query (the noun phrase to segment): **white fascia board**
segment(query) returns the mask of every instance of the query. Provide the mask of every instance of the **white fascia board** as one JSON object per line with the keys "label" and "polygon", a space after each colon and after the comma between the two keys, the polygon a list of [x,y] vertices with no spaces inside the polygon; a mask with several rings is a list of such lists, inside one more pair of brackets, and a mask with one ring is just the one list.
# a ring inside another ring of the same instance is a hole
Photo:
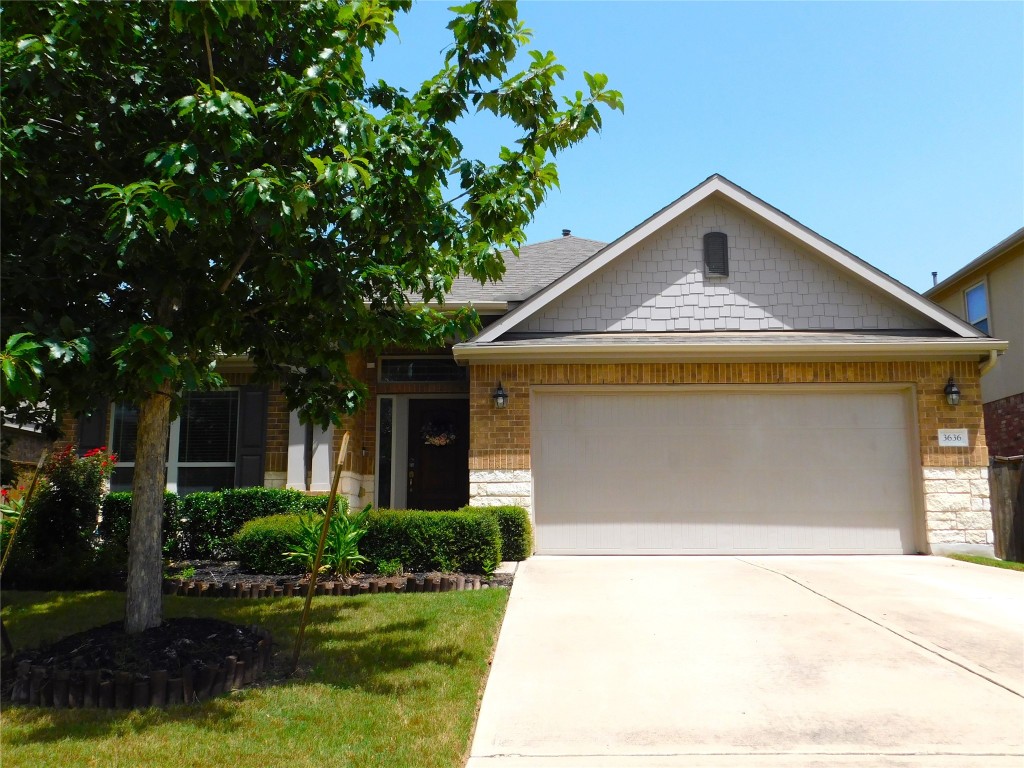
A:
{"label": "white fascia board", "polygon": [[714,194],[721,194],[735,204],[766,221],[791,237],[824,256],[844,271],[886,293],[901,303],[965,338],[986,338],[980,331],[934,304],[902,284],[804,226],[795,220],[719,175],[715,175],[705,181],[539,292],[474,338],[474,342],[494,341],[512,328],[600,270],[628,250]]}
{"label": "white fascia board", "polygon": [[822,342],[796,344],[734,343],[667,344],[656,342],[643,342],[610,345],[596,341],[592,343],[497,346],[471,343],[454,345],[453,354],[459,364],[513,362],[566,363],[657,362],[688,361],[751,362],[919,360],[951,359],[980,360],[988,357],[989,353],[1006,351],[1008,341],[985,338],[971,339],[951,339],[943,341],[892,343],[856,343]]}

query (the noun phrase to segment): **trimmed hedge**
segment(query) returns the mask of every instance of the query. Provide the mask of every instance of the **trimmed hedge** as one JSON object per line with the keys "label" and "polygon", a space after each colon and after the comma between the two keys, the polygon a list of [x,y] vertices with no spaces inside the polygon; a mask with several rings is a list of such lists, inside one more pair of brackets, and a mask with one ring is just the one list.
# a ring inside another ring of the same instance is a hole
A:
{"label": "trimmed hedge", "polygon": [[360,543],[360,551],[372,564],[397,560],[408,571],[428,571],[480,573],[486,575],[492,574],[501,559],[501,535],[496,516],[475,510],[443,511],[428,511],[379,509],[371,512],[369,530]]}
{"label": "trimmed hedge", "polygon": [[231,539],[240,561],[240,566],[245,571],[268,574],[294,574],[300,571],[301,567],[287,559],[283,553],[293,550],[298,538],[300,515],[292,514],[282,514],[254,519],[246,522]]}
{"label": "trimmed hedge", "polygon": [[[359,551],[375,569],[377,564],[400,562],[404,570],[426,572],[434,571],[491,574],[501,559],[501,536],[497,515],[486,510],[428,511],[384,509],[371,511],[368,522],[369,528],[359,545]],[[294,548],[298,531],[299,515],[278,515],[247,522],[233,540],[243,569],[272,574],[296,573],[295,566],[286,560],[283,553]]]}
{"label": "trimmed hedge", "polygon": [[482,507],[463,507],[460,511],[476,511],[491,514],[496,517],[502,538],[501,553],[501,561],[521,561],[527,559],[532,554],[533,544],[533,534],[529,514],[525,508],[517,506],[484,506]]}
{"label": "trimmed hedge", "polygon": [[[327,496],[311,496],[296,490],[253,487],[212,492],[197,492],[181,497],[169,492],[165,493],[164,516],[164,555],[173,559],[224,559],[234,554],[233,536],[249,520],[269,516],[305,512],[322,512],[327,502]],[[131,492],[109,493],[103,503],[103,521],[100,526],[105,549],[109,548],[116,561],[119,549],[126,552],[131,509]]]}
{"label": "trimmed hedge", "polygon": [[[106,562],[112,565],[123,563],[119,567],[124,569],[127,565],[127,554],[131,515],[132,492],[114,492],[106,495],[101,504],[102,518],[97,529],[102,539],[101,551]],[[163,534],[165,554],[169,554],[173,544],[180,498],[172,492],[164,492],[164,507]]]}
{"label": "trimmed hedge", "polygon": [[303,511],[318,503],[309,501],[309,497],[297,490],[252,487],[214,492],[200,492],[189,494],[182,498],[176,556],[189,559],[228,558],[233,552],[232,537],[248,521],[257,518]]}

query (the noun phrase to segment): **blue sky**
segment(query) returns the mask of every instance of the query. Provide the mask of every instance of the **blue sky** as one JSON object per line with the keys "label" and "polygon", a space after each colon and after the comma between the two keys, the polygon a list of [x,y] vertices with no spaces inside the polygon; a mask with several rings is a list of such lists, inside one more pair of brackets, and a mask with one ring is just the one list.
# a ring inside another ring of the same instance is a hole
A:
{"label": "blue sky", "polygon": [[[582,87],[582,70],[607,73],[611,87],[622,91],[627,110],[607,116],[603,133],[558,157],[561,182],[528,230],[530,243],[558,236],[564,226],[580,236],[611,241],[712,174],[724,176],[918,291],[930,287],[933,269],[943,278],[1024,224],[1024,3],[652,2],[521,1],[520,16],[534,32],[533,48],[553,50],[567,67],[566,91]],[[447,2],[422,2],[398,21],[401,37],[381,50],[372,73],[411,88],[435,69],[449,38]],[[491,123],[469,121],[465,141],[470,150],[489,160],[502,138]]]}

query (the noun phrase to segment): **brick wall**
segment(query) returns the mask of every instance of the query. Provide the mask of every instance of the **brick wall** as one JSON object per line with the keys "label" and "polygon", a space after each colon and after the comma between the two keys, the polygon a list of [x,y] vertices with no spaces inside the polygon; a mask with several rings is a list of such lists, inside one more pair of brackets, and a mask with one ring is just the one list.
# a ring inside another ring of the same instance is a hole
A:
{"label": "brick wall", "polygon": [[267,423],[265,464],[265,473],[287,473],[287,454],[289,434],[289,411],[284,393],[275,384],[269,388],[268,397]]}
{"label": "brick wall", "polygon": [[[530,469],[530,423],[529,392],[532,385],[649,384],[670,384],[875,383],[909,383],[916,389],[922,467],[985,467],[988,461],[977,364],[969,361],[923,362],[821,363],[671,363],[474,365],[471,369],[470,401],[471,425],[470,469],[486,470]],[[970,448],[939,448],[937,429],[968,427]],[[963,398],[956,409],[946,403],[944,391],[949,376],[954,376]],[[495,409],[490,395],[500,379],[511,397],[507,409]]]}
{"label": "brick wall", "polygon": [[[535,385],[724,384],[861,383],[905,383],[913,386],[916,397],[921,469],[918,479],[928,546],[932,552],[969,551],[991,554],[992,530],[987,481],[987,454],[977,362],[923,362],[831,363],[764,363],[564,364],[482,365],[471,368],[471,446],[470,450],[471,504],[512,503],[532,507],[530,452],[530,387]],[[941,428],[968,428],[969,448],[939,448],[937,432]],[[944,389],[951,374],[962,392],[961,404],[954,408],[946,402]],[[491,395],[499,379],[510,394],[509,406],[502,410],[494,408]]]}
{"label": "brick wall", "polygon": [[1024,393],[1022,393],[984,404],[985,429],[988,437],[989,451],[992,456],[1011,456],[1024,455]]}

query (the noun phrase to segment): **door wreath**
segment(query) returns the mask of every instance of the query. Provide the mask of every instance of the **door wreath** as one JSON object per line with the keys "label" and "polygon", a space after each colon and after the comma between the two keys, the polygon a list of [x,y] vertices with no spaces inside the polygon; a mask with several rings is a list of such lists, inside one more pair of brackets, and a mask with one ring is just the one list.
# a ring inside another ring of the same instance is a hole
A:
{"label": "door wreath", "polygon": [[424,424],[421,430],[421,434],[424,444],[437,447],[441,447],[449,445],[455,442],[457,438],[456,434],[451,423],[436,423],[432,421]]}

